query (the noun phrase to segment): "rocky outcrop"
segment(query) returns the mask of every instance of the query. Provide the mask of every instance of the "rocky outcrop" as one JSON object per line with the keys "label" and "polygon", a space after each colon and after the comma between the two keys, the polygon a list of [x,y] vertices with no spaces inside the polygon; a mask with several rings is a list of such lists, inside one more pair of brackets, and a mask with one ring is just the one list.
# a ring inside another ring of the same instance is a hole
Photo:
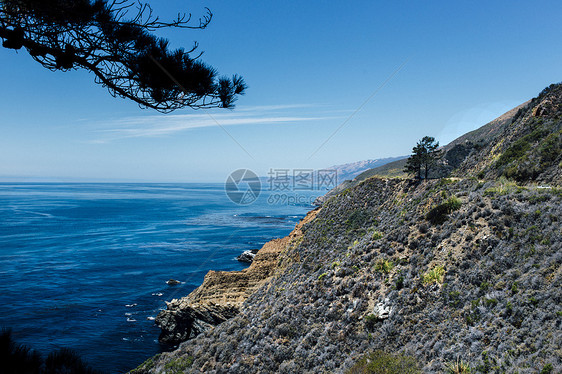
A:
{"label": "rocky outcrop", "polygon": [[236,258],[238,260],[236,261],[247,263],[252,263],[258,251],[257,249],[253,250],[247,250],[245,251]]}
{"label": "rocky outcrop", "polygon": [[234,317],[238,312],[237,306],[230,304],[224,305],[212,303],[194,303],[184,302],[180,299],[174,299],[171,303],[167,303],[167,310],[162,312],[157,316],[156,321],[157,325],[162,329],[159,339],[162,343],[176,344],[194,337],[200,333],[209,329],[230,318]]}
{"label": "rocky outcrop", "polygon": [[315,210],[310,212],[287,237],[272,240],[264,245],[256,254],[250,266],[242,271],[209,271],[206,275],[202,284],[186,297],[167,302],[167,309],[159,313],[155,321],[162,330],[159,339],[162,343],[175,344],[190,339],[238,314],[241,305],[256,288],[264,284],[273,274],[278,267],[278,256],[286,249],[297,242],[302,235],[301,227],[314,218],[319,210]]}

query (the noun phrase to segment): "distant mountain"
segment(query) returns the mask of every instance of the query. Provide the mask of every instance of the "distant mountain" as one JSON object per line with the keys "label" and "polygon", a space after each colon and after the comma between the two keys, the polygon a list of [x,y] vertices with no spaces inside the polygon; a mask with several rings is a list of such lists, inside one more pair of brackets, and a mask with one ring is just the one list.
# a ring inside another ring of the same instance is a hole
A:
{"label": "distant mountain", "polygon": [[337,170],[337,177],[339,182],[342,182],[346,180],[353,180],[357,176],[366,171],[375,168],[380,167],[389,163],[407,158],[409,156],[400,156],[396,157],[384,158],[379,159],[367,160],[333,166],[326,169],[333,170]]}

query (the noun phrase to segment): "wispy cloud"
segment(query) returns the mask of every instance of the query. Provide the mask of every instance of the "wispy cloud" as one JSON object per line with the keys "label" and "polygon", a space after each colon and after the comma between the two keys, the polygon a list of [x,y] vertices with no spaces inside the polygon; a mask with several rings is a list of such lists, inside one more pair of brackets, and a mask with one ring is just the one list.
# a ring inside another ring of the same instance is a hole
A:
{"label": "wispy cloud", "polygon": [[310,109],[314,105],[296,104],[294,105],[280,105],[245,107],[230,111],[219,113],[215,111],[211,114],[204,112],[185,114],[163,115],[152,115],[120,118],[104,123],[102,127],[95,129],[99,136],[92,143],[105,143],[120,139],[129,138],[168,136],[180,132],[198,128],[218,126],[255,125],[292,124],[301,122],[323,120],[339,118],[332,113],[318,116],[318,110],[313,114],[302,113],[304,109]]}

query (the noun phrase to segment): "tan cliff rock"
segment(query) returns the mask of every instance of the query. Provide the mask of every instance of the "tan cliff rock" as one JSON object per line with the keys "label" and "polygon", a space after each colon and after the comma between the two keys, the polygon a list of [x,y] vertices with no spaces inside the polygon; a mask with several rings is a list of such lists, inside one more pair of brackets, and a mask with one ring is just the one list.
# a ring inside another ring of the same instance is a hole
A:
{"label": "tan cliff rock", "polygon": [[159,313],[155,322],[162,330],[159,340],[164,343],[176,344],[192,338],[205,331],[237,315],[244,302],[255,290],[266,283],[272,276],[279,265],[278,260],[279,254],[298,241],[302,234],[301,228],[315,217],[319,210],[318,208],[307,214],[289,235],[283,238],[275,239],[265,243],[256,255],[252,263],[248,268],[241,271],[209,271],[205,276],[203,283],[186,297],[167,302],[167,309]]}

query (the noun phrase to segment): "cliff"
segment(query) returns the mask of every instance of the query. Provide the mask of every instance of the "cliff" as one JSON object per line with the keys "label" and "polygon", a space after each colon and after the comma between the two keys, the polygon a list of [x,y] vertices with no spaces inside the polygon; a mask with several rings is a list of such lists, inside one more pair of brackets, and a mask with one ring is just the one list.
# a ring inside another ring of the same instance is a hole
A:
{"label": "cliff", "polygon": [[302,237],[302,226],[312,220],[318,211],[313,210],[296,226],[289,236],[268,242],[259,250],[250,266],[242,271],[209,271],[206,275],[202,284],[186,297],[167,302],[167,309],[159,313],[155,322],[162,330],[159,340],[164,343],[177,344],[194,337],[220,323],[235,316],[243,303],[253,292],[270,278],[278,267],[278,258],[281,253],[289,248]]}
{"label": "cliff", "polygon": [[[562,216],[560,104],[562,88],[557,84],[483,131],[478,135],[451,145],[451,150],[460,145],[466,148],[456,153],[455,167],[446,171],[455,177],[416,182],[403,179],[369,178],[346,189],[328,199],[299,225],[277,252],[276,264],[267,277],[256,283],[237,306],[236,315],[184,342],[174,351],[157,356],[139,367],[135,373],[207,372],[212,373],[345,373],[368,352],[379,350],[411,356],[426,373],[443,373],[451,363],[462,360],[476,373],[562,373],[562,233],[560,222]],[[228,286],[223,284],[211,296],[217,301]],[[192,295],[207,295],[204,286]]]}

